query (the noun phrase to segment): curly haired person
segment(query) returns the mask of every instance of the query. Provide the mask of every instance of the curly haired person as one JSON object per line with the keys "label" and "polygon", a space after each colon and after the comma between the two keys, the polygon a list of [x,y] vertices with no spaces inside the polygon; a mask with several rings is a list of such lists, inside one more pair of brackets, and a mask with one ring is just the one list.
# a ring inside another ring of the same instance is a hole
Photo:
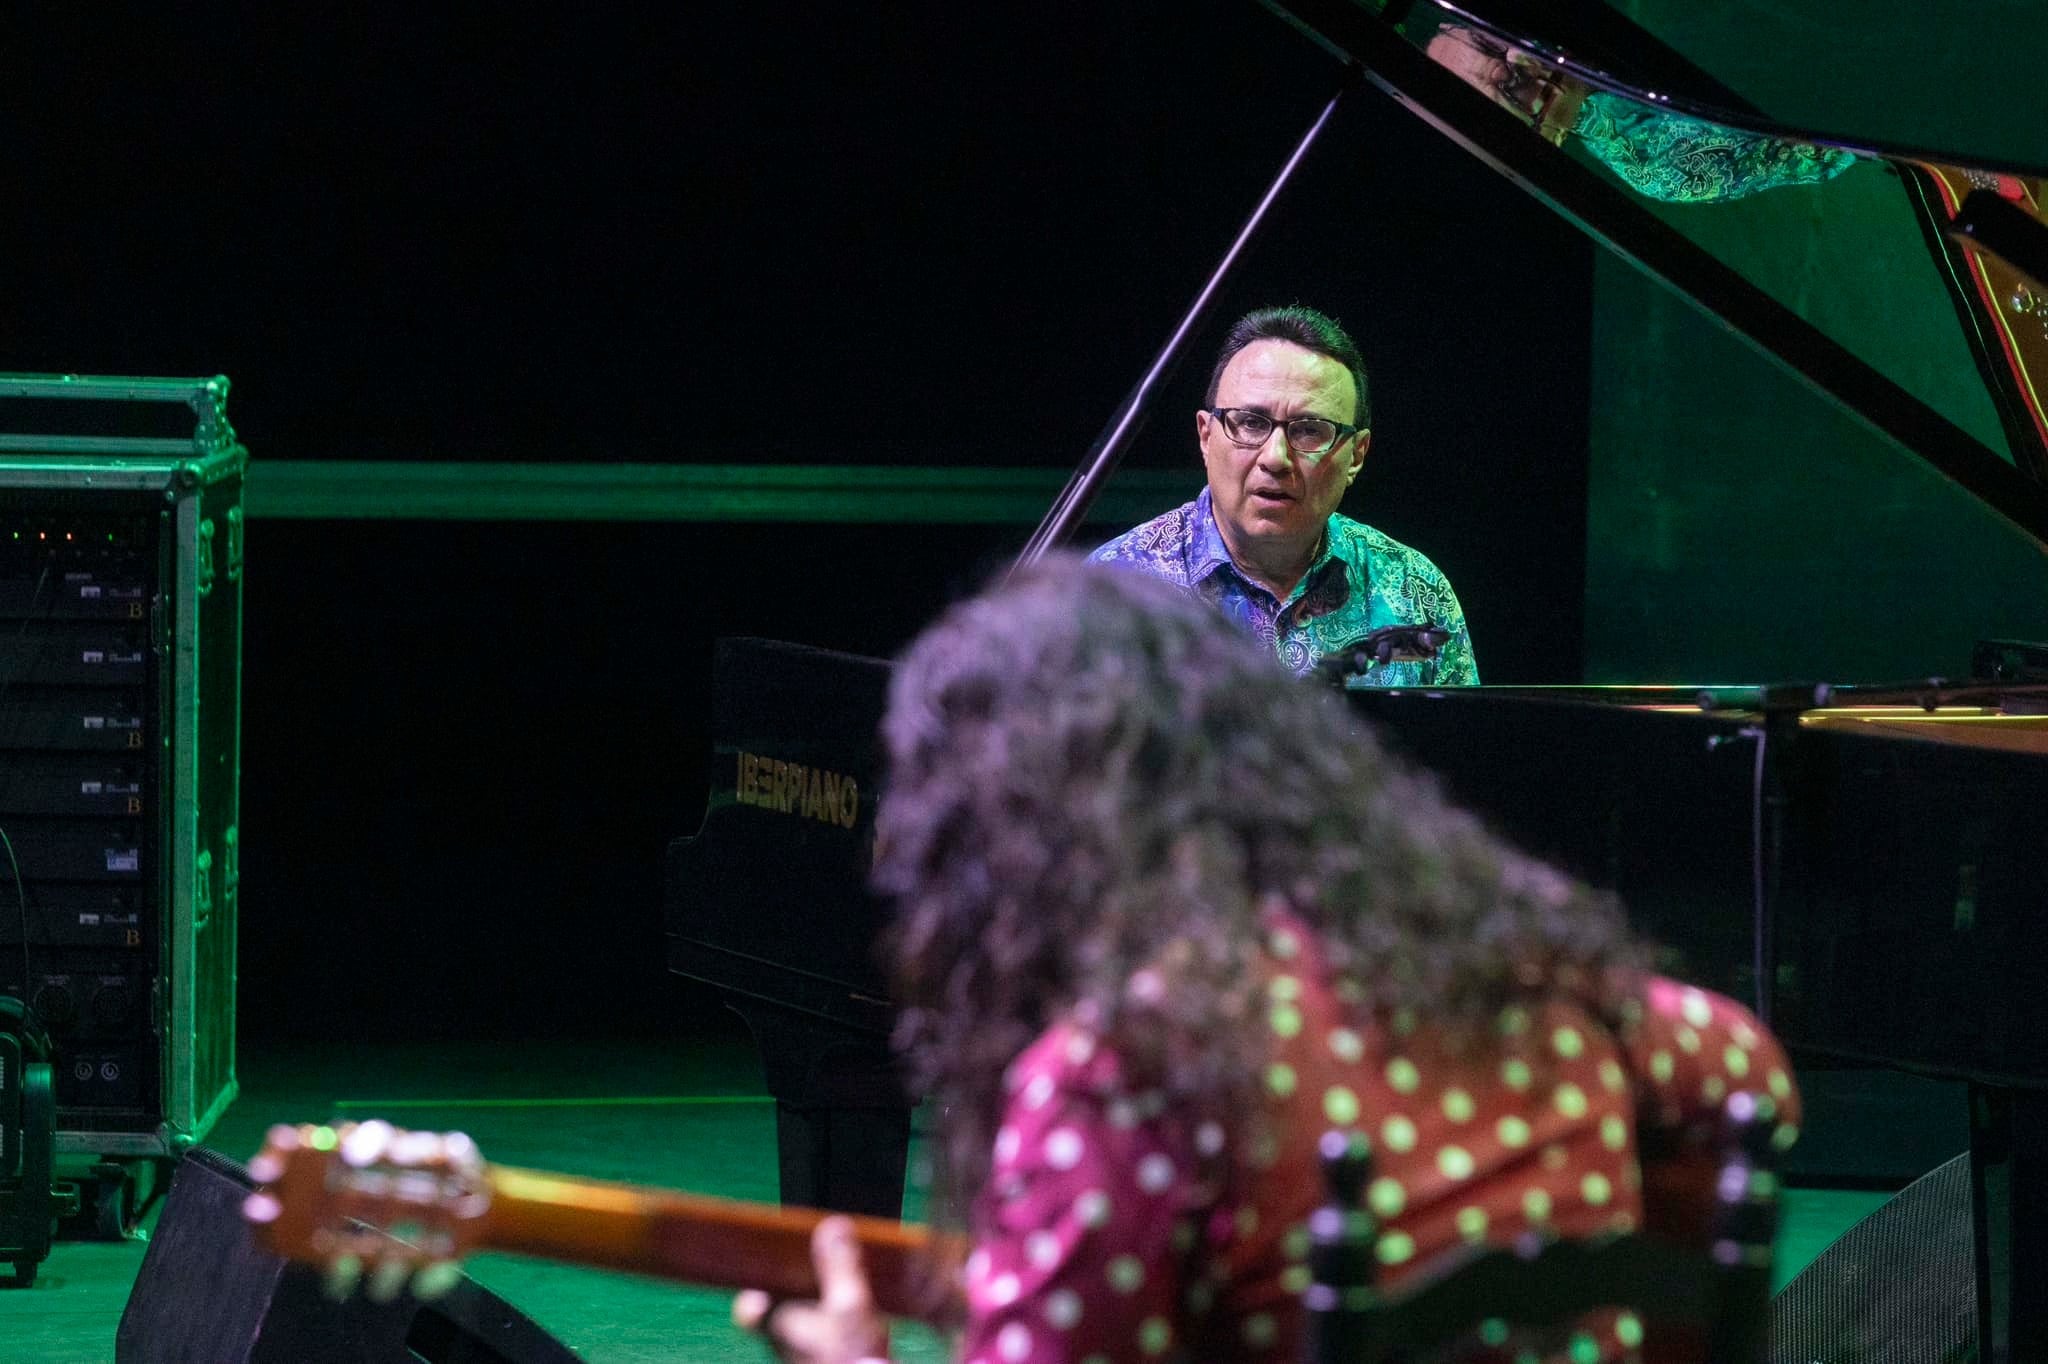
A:
{"label": "curly haired person", "polygon": [[[1508,1242],[1533,1229],[1571,1238],[1640,1227],[1683,1238],[1709,1197],[1710,1141],[1729,1092],[1753,1092],[1785,1145],[1797,1134],[1799,1103],[1782,1050],[1745,1010],[1724,998],[1652,975],[1618,905],[1506,845],[1385,750],[1331,692],[1302,685],[1208,606],[1147,577],[1063,559],[1046,562],[951,610],[912,646],[896,671],[884,731],[889,763],[874,878],[899,904],[895,946],[903,1046],[917,1086],[938,1101],[939,1207],[957,1209],[973,1251],[961,1269],[966,1315],[956,1357],[984,1364],[1111,1360],[1288,1360],[1298,1353],[1309,1213],[1324,1196],[1314,1143],[1334,1125],[1371,1139],[1381,1274],[1391,1281],[1464,1242]],[[734,1308],[787,1357],[825,1364],[876,1357],[886,1345],[843,1220],[827,1220],[815,1244],[824,1300],[775,1306],[750,1293]],[[1645,1347],[1642,1322],[1612,1311],[1587,1321],[1573,1358],[1633,1358]]]}

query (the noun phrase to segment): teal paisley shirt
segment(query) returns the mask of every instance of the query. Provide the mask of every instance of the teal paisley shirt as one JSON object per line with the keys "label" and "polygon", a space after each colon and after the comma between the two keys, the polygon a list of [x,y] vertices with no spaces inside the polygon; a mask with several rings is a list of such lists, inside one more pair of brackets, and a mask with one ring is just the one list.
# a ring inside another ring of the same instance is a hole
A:
{"label": "teal paisley shirt", "polygon": [[1092,562],[1126,566],[1147,572],[1208,600],[1275,651],[1281,662],[1297,675],[1309,673],[1320,658],[1356,642],[1369,631],[1389,625],[1435,623],[1452,634],[1433,661],[1394,661],[1374,668],[1360,681],[1379,686],[1474,685],[1479,681],[1466,622],[1448,580],[1425,556],[1367,525],[1332,514],[1317,559],[1284,602],[1237,571],[1223,541],[1206,487],[1196,499],[1106,542],[1089,556]]}

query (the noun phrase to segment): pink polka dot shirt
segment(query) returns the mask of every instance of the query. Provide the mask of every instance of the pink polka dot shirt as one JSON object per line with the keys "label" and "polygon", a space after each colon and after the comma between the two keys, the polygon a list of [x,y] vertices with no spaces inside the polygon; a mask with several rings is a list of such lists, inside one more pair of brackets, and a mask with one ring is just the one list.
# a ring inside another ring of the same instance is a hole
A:
{"label": "pink polka dot shirt", "polygon": [[[1299,1296],[1309,1282],[1307,1216],[1325,1195],[1314,1143],[1330,1126],[1358,1127],[1371,1137],[1375,1172],[1366,1198],[1381,1227],[1377,1250],[1384,1282],[1465,1241],[1508,1243],[1532,1227],[1575,1238],[1648,1224],[1660,1234],[1697,1237],[1711,1199],[1712,1155],[1704,1146],[1726,1094],[1739,1087],[1759,1095],[1781,1147],[1797,1136],[1798,1098],[1783,1051],[1741,1006],[1708,992],[1651,977],[1618,1036],[1569,1001],[1508,1010],[1496,1021],[1504,1045],[1481,1061],[1449,1054],[1407,1018],[1378,1019],[1345,1001],[1361,992],[1328,971],[1300,926],[1280,921],[1269,937],[1265,1009],[1274,1045],[1263,1078],[1263,1121],[1223,1128],[1174,1121],[1161,1097],[1125,1086],[1115,1054],[1074,1023],[1053,1025],[1011,1067],[1011,1098],[995,1141],[990,1181],[976,1208],[974,1249],[964,1270],[969,1316],[960,1357],[975,1364],[1100,1364],[1167,1359],[1294,1361],[1303,1335]],[[1641,1322],[1613,1311],[1585,1323],[1601,1360],[1635,1358],[1643,1339]],[[1638,1124],[1672,1155],[1644,1168]]]}

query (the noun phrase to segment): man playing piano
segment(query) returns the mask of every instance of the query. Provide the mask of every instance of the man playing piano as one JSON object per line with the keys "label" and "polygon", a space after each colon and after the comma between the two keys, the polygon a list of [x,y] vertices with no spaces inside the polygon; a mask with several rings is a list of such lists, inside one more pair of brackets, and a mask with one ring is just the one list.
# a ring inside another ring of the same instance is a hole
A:
{"label": "man playing piano", "polygon": [[1366,680],[1383,685],[1466,685],[1479,680],[1462,611],[1447,579],[1426,557],[1375,529],[1335,511],[1363,463],[1371,440],[1369,392],[1363,362],[1355,344],[1334,320],[1310,308],[1294,306],[1253,311],[1233,325],[1217,357],[1196,427],[1209,485],[1197,498],[1102,545],[1092,559],[1141,569],[1211,602],[1268,646],[1297,675],[1383,626],[1435,624],[1450,634],[1434,657],[1395,658],[1367,670]]}
{"label": "man playing piano", "polygon": [[[1294,1360],[1299,1349],[1307,1215],[1324,1197],[1314,1144],[1333,1125],[1370,1137],[1381,1274],[1393,1281],[1462,1242],[1508,1243],[1536,1228],[1575,1238],[1638,1226],[1685,1239],[1714,1178],[1705,1144],[1730,1093],[1747,1090],[1783,1145],[1797,1132],[1798,1100],[1782,1050],[1738,1004],[1649,975],[1618,905],[1506,846],[1380,749],[1330,691],[1300,686],[1211,610],[1140,576],[1053,558],[953,610],[914,645],[894,673],[885,730],[890,782],[878,829],[876,882],[899,901],[894,943],[904,1044],[918,1090],[938,1100],[936,1209],[957,1209],[970,1234],[962,1359],[994,1364],[1095,1359]],[[814,1243],[822,1301],[773,1305],[760,1293],[735,1300],[736,1320],[770,1335],[786,1358],[831,1364],[877,1357],[886,1342],[843,1219],[827,1219]],[[1573,1359],[1633,1357],[1644,1325],[1624,1312],[1583,1322]]]}

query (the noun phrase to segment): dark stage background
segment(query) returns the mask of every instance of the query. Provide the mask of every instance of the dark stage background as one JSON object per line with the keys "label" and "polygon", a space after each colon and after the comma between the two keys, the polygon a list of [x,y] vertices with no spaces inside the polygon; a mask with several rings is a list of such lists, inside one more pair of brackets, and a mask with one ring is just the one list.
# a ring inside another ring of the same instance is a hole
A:
{"label": "dark stage background", "polygon": [[[0,369],[231,375],[235,421],[258,464],[474,462],[480,501],[506,463],[1066,469],[1079,461],[1340,77],[1326,56],[1247,0],[845,6],[771,0],[739,8],[233,6],[103,15],[34,5],[0,51],[0,164],[13,198]],[[600,1034],[724,1028],[710,1001],[661,969],[660,854],[702,811],[711,640],[745,632],[886,655],[1016,550],[1030,523],[933,523],[913,499],[884,523],[437,521],[266,516],[253,497],[247,585],[241,979],[245,1037]],[[1301,299],[1339,315],[1360,339],[1374,376],[1375,450],[1346,510],[1429,552],[1460,589],[1487,681],[1798,674],[1844,652],[1860,675],[1889,675],[1937,630],[1963,636],[1970,583],[1839,536],[1816,566],[1811,525],[1855,525],[1869,507],[1911,522],[1919,487],[1742,350],[1604,265],[1574,232],[1371,90],[1351,96],[1237,274],[1129,462],[1200,481],[1188,424],[1220,326],[1248,306]],[[1723,454],[1742,480],[1786,460],[1767,423],[1790,413],[1857,466],[1763,507],[1729,504]],[[2040,564],[1995,535],[1974,537],[1980,572],[2005,574],[2001,630],[2039,634]]]}
{"label": "dark stage background", "polygon": [[[255,5],[104,20],[49,6],[13,34],[4,59],[8,172],[19,202],[0,366],[24,371],[229,373],[237,425],[257,461],[436,460],[493,461],[1071,467],[1140,373],[1340,75],[1325,56],[1250,3],[1163,3],[532,9],[473,13]],[[252,499],[246,626],[242,1000],[244,1036],[608,1032],[720,1026],[705,999],[661,971],[660,853],[702,809],[711,640],[743,632],[886,654],[1021,545],[1030,525],[882,525],[267,520]],[[1362,91],[1341,112],[1217,308],[1199,351],[1244,307],[1300,298],[1340,315],[1359,336],[1375,377],[1376,451],[1348,509],[1427,549],[1461,587],[1488,675],[1503,680],[1575,673],[1580,636],[1590,251],[1579,238],[1377,95]],[[1188,430],[1207,360],[1196,359],[1168,392],[1132,464],[1199,474]]]}

